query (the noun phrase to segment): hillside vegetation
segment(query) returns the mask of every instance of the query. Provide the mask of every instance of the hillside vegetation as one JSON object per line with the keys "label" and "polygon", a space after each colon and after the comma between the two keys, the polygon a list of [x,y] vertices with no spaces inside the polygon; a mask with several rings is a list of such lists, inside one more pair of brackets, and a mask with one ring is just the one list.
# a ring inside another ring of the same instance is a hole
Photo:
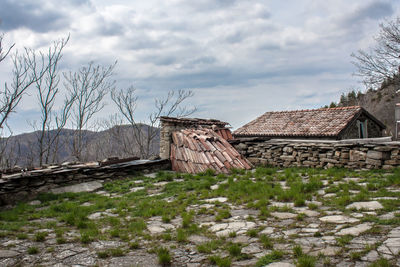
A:
{"label": "hillside vegetation", "polygon": [[[139,148],[133,136],[133,127],[128,125],[119,125],[103,131],[84,131],[84,142],[83,157],[84,161],[91,161],[102,160],[111,157],[117,157],[122,158],[135,156],[140,157]],[[7,142],[6,153],[8,157],[10,167],[17,165],[24,167],[38,166],[38,159],[39,147],[38,138],[40,131],[26,133],[10,137],[8,140],[4,138],[0,141]],[[52,158],[47,161],[59,163],[67,161],[76,161],[72,155],[71,149],[76,130],[66,129],[62,129],[59,138],[59,143],[55,151],[51,152]],[[150,155],[158,155],[159,149],[159,128],[153,128],[156,132],[156,136],[152,141],[150,148]],[[144,136],[148,131],[150,126],[141,123],[140,127]]]}
{"label": "hillside vegetation", "polygon": [[340,106],[338,107],[351,106],[357,105],[361,106],[378,119],[386,125],[386,134],[394,136],[395,132],[395,104],[400,102],[400,77],[398,77],[393,79],[382,84],[380,88],[376,90],[371,89],[365,92],[358,92],[352,91],[346,94],[342,94],[339,102],[337,103],[332,102],[330,107]]}

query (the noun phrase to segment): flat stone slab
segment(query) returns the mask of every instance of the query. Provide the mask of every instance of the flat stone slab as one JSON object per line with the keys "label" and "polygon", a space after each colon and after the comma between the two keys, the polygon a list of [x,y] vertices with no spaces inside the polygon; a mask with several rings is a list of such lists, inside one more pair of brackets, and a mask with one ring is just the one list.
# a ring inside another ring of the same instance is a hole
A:
{"label": "flat stone slab", "polygon": [[217,236],[227,236],[231,233],[234,232],[238,234],[242,234],[246,232],[250,229],[256,228],[256,224],[254,222],[242,221],[234,221],[236,222],[226,223],[222,223],[213,225],[210,227],[210,231],[215,232]]}
{"label": "flat stone slab", "polygon": [[271,215],[279,219],[291,219],[297,217],[297,214],[286,212],[272,212]]}
{"label": "flat stone slab", "polygon": [[218,198],[205,199],[204,201],[208,203],[218,202],[223,203],[227,202],[228,199],[225,197],[216,197]]}
{"label": "flat stone slab", "polygon": [[68,192],[74,193],[85,192],[92,192],[103,187],[101,183],[97,181],[93,181],[91,182],[87,182],[73,185],[62,187],[51,189],[51,192],[55,194],[67,193]]}
{"label": "flat stone slab", "polygon": [[196,235],[192,235],[190,236],[189,236],[188,240],[193,243],[195,244],[199,244],[204,243],[210,241],[210,239],[204,236]]}
{"label": "flat stone slab", "polygon": [[346,205],[346,209],[350,209],[365,210],[374,210],[383,209],[382,203],[381,205],[378,201],[370,201],[368,202],[355,202],[347,206]]}
{"label": "flat stone slab", "polygon": [[276,262],[272,263],[265,266],[272,267],[295,267],[295,265],[290,263],[284,262]]}
{"label": "flat stone slab", "polygon": [[359,222],[359,220],[355,218],[348,217],[343,215],[329,215],[331,216],[326,216],[319,218],[320,221],[328,223],[341,224],[348,223],[352,223]]}
{"label": "flat stone slab", "polygon": [[343,229],[339,231],[336,235],[342,236],[345,235],[359,236],[362,233],[372,228],[372,224],[370,223],[363,223],[365,224],[360,224],[356,226]]}
{"label": "flat stone slab", "polygon": [[9,258],[14,257],[20,254],[19,252],[11,250],[0,250],[0,258]]}

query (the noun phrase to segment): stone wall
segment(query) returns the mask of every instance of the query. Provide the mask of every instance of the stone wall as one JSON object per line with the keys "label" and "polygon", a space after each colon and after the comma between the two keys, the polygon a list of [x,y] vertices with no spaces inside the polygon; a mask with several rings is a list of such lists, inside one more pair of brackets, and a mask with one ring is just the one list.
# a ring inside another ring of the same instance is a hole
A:
{"label": "stone wall", "polygon": [[170,149],[172,138],[172,133],[175,131],[181,130],[185,128],[187,128],[183,125],[179,125],[179,124],[162,121],[161,120],[160,140],[160,153],[159,155],[161,159],[169,159],[170,157]]}
{"label": "stone wall", "polygon": [[86,182],[97,181],[107,182],[112,180],[126,177],[136,172],[142,172],[146,173],[161,170],[170,170],[170,160],[163,160],[145,161],[134,161],[106,166],[97,165],[87,166],[83,165],[79,166],[63,166],[52,168],[26,172],[21,172],[9,175],[4,175],[0,180],[0,206],[14,203],[18,201],[24,201],[32,199],[39,193],[44,192],[51,192],[51,190],[58,187]]}
{"label": "stone wall", "polygon": [[383,138],[370,140],[364,139],[340,141],[318,140],[264,140],[257,138],[248,138],[246,139],[237,139],[232,143],[237,150],[251,162],[256,165],[269,165],[283,167],[316,167],[320,168],[341,167],[356,169],[390,169],[400,165],[400,142],[390,142]]}

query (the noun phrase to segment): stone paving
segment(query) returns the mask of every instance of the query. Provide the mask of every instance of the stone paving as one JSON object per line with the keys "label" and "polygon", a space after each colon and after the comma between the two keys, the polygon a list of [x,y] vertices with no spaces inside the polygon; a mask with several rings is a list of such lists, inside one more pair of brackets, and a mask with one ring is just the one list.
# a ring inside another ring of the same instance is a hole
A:
{"label": "stone paving", "polygon": [[[315,257],[318,266],[367,266],[381,258],[389,260],[395,266],[400,266],[400,225],[381,224],[363,220],[372,216],[384,220],[388,220],[399,217],[400,209],[385,212],[381,201],[398,200],[398,197],[384,198],[374,198],[374,200],[353,202],[341,210],[333,209],[322,202],[327,198],[335,198],[337,193],[325,193],[323,187],[304,207],[297,207],[290,202],[271,201],[268,206],[277,209],[265,217],[260,217],[260,210],[250,208],[245,204],[232,204],[227,197],[215,197],[204,199],[199,203],[187,206],[186,210],[197,213],[194,220],[205,232],[190,235],[185,242],[158,238],[165,234],[173,234],[183,225],[182,217],[175,217],[167,222],[160,216],[153,216],[146,220],[146,232],[151,238],[142,238],[137,248],[130,249],[130,240],[95,240],[85,245],[76,241],[80,231],[72,228],[65,235],[65,243],[57,242],[56,234],[53,229],[40,229],[47,233],[43,241],[34,241],[33,236],[38,231],[28,232],[28,239],[20,239],[3,235],[0,240],[0,266],[159,266],[157,255],[152,250],[161,244],[170,248],[173,266],[210,266],[209,254],[199,252],[198,246],[217,239],[226,244],[239,244],[241,248],[240,254],[247,256],[242,259],[232,257],[231,266],[255,266],[259,259],[275,250],[281,250],[284,254],[283,258],[266,266],[296,266],[296,260],[293,256],[293,246],[301,246],[302,252]],[[74,186],[66,187],[53,192],[65,192],[69,190],[73,192],[90,191],[117,198],[121,195],[100,190],[99,184],[85,184],[85,187]],[[95,222],[117,216],[112,209],[91,213],[87,219]],[[216,221],[215,215],[199,213],[199,210],[211,210],[222,207],[229,209],[229,217]],[[156,182],[146,193],[153,195],[162,195],[162,190],[170,181]],[[113,255],[103,259],[98,252],[108,249],[123,249],[123,255]],[[146,189],[143,185],[143,180],[136,180],[128,192],[135,192]],[[272,242],[268,247],[259,239],[264,234]],[[229,257],[227,250],[216,248],[220,257]],[[346,177],[342,182],[358,182],[360,178]],[[38,253],[27,253],[32,246],[38,249]],[[40,205],[40,201],[36,200],[29,203],[31,205]],[[219,185],[211,185],[210,190],[218,190]],[[399,188],[393,187],[387,189],[397,193]],[[157,176],[151,173],[147,178],[153,179]],[[286,187],[285,182],[279,181],[281,187]],[[90,206],[92,203],[86,202],[82,206]],[[165,200],[171,202],[175,199],[171,197]],[[324,186],[328,188],[328,183],[324,180]],[[184,182],[178,179],[173,182]],[[102,229],[103,233],[109,229]],[[50,217],[48,222],[53,222]]]}

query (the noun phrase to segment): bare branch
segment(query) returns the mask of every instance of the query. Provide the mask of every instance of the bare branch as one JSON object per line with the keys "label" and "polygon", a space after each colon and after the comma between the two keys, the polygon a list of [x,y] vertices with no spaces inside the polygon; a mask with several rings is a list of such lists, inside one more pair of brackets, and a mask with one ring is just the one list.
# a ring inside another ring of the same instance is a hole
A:
{"label": "bare branch", "polygon": [[137,106],[138,100],[135,89],[131,86],[125,90],[113,90],[111,94],[112,99],[117,106],[119,111],[132,127],[132,135],[139,150],[140,156],[142,158],[147,158],[151,156],[153,147],[155,146],[154,142],[156,137],[157,137],[159,125],[159,118],[162,116],[171,116],[184,117],[193,114],[196,110],[196,108],[189,109],[181,106],[183,102],[194,95],[192,91],[178,90],[177,92],[173,91],[169,91],[164,99],[155,98],[155,110],[148,115],[148,120],[145,122],[146,124],[136,121],[135,116],[135,111]]}
{"label": "bare branch", "polygon": [[88,66],[80,68],[77,72],[73,73],[71,72],[63,74],[66,80],[65,86],[69,90],[71,97],[76,98],[72,108],[73,112],[72,120],[77,131],[74,138],[72,150],[74,155],[78,160],[82,160],[82,152],[85,140],[85,132],[84,130],[88,128],[88,124],[93,116],[95,114],[104,108],[105,104],[103,101],[104,96],[110,91],[112,91],[115,85],[115,81],[109,79],[113,74],[114,68],[117,62],[107,67],[103,67],[90,62]]}
{"label": "bare branch", "polygon": [[374,88],[379,88],[383,82],[390,80],[399,76],[400,64],[400,16],[398,18],[380,25],[380,34],[375,38],[376,42],[375,46],[368,51],[359,50],[358,52],[351,55],[356,61],[351,62],[359,69],[355,75],[361,77],[364,83],[368,86]]}

